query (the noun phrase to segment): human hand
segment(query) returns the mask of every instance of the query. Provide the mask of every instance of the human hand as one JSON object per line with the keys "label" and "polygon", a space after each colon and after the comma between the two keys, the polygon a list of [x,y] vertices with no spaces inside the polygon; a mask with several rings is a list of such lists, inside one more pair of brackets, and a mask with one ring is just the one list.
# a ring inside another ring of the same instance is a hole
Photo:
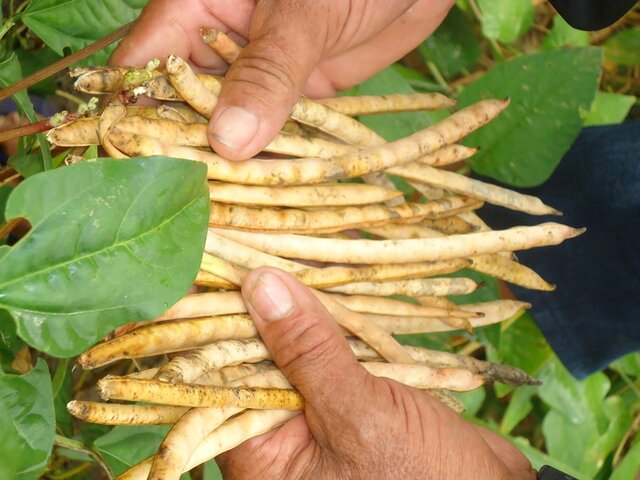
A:
{"label": "human hand", "polygon": [[247,441],[217,459],[226,479],[260,478],[269,479],[317,478],[322,479],[379,479],[386,478],[457,479],[534,479],[535,475],[528,460],[510,443],[498,435],[467,422],[429,394],[384,378],[374,377],[358,364],[338,326],[321,304],[306,287],[284,272],[270,268],[263,268],[250,273],[242,286],[242,294],[262,338],[269,349],[276,364],[305,398],[305,412],[274,431]]}
{"label": "human hand", "polygon": [[454,0],[397,0],[388,2],[360,0],[321,0],[306,2],[292,0],[151,0],[138,21],[113,54],[110,62],[114,64],[144,66],[149,59],[157,57],[163,60],[172,53],[189,60],[199,70],[219,73],[227,67],[200,38],[200,27],[214,28],[231,34],[232,38],[248,44],[226,75],[219,101],[209,123],[209,140],[215,151],[230,159],[246,159],[256,154],[273,139],[288,117],[292,106],[301,94],[317,97],[333,95],[337,91],[359,83],[403,56],[431,34],[445,17]]}

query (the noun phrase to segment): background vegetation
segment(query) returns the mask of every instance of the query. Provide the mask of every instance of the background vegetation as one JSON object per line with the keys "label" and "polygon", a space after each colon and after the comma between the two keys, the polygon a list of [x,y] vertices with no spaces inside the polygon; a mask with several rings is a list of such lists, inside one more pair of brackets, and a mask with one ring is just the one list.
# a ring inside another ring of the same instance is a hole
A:
{"label": "background vegetation", "polygon": [[[512,103],[507,113],[468,140],[470,145],[481,145],[483,150],[461,169],[472,169],[506,184],[522,187],[534,186],[546,181],[583,126],[617,123],[639,114],[637,96],[640,91],[640,8],[636,7],[621,21],[602,31],[587,33],[572,29],[546,2],[535,0],[460,0],[438,31],[404,59],[346,94],[375,94],[418,91],[439,91],[457,97],[462,107],[484,97],[511,97]],[[563,367],[528,314],[515,321],[466,334],[404,337],[403,341],[471,354],[520,367],[544,381],[544,386],[512,389],[502,385],[488,386],[463,396],[469,418],[511,438],[537,466],[550,463],[580,479],[635,479],[640,470],[640,352],[629,355],[583,381],[576,381]],[[104,478],[110,470],[114,475],[154,452],[167,428],[159,427],[106,427],[75,423],[64,408],[69,399],[87,394],[102,371],[96,374],[74,370],[71,358],[116,325],[101,323],[98,317],[60,320],[61,311],[47,313],[57,318],[46,328],[0,294],[0,428],[4,440],[0,446],[0,478],[42,479]],[[100,38],[137,16],[145,0],[19,0],[0,2],[0,86],[7,86]],[[0,169],[0,272],[0,288],[8,270],[16,271],[16,253],[11,264],[2,242],[15,242],[15,223],[4,221],[5,204],[16,182],[59,165],[68,152],[49,151],[41,134],[23,139],[6,167]],[[83,180],[62,170],[35,177],[23,201],[11,199],[11,212],[27,209],[32,222],[37,215],[58,225],[54,207],[69,199],[70,192],[63,187]],[[362,119],[387,139],[396,139],[438,120],[440,113],[408,113]],[[59,74],[32,87],[29,93],[44,97],[60,107],[68,104],[68,79]],[[77,284],[69,283],[53,288],[43,281],[37,293],[43,298],[69,299],[69,312],[81,304],[84,292],[74,295]],[[185,280],[177,278],[146,312],[160,311],[181,295]],[[141,282],[134,277],[135,266],[127,263],[123,282],[107,291],[111,300]],[[41,199],[45,207],[36,213],[26,200],[39,191],[36,178],[46,178],[50,192]],[[503,286],[485,277],[486,287],[475,295],[486,301],[507,294]],[[37,120],[30,98],[23,92],[13,96],[22,114],[32,122]],[[212,462],[191,477],[212,480],[220,475]],[[108,48],[82,63],[106,63]],[[13,279],[22,288],[31,288],[26,273]],[[111,374],[134,368],[129,362],[110,367]],[[125,307],[116,324],[134,319]],[[93,298],[98,308],[108,308],[109,298]],[[84,180],[98,187],[100,183],[91,170]],[[139,182],[124,183],[124,191],[140,188]],[[156,206],[167,205],[159,186]],[[132,172],[120,172],[123,183]],[[112,271],[108,275],[123,275],[123,271]],[[96,157],[95,150],[84,154]],[[52,252],[41,252],[43,259]]]}

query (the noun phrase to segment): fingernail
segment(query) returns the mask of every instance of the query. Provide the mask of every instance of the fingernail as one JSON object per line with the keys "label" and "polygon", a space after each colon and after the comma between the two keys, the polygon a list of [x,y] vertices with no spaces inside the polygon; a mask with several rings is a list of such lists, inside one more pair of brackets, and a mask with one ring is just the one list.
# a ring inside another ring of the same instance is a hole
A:
{"label": "fingernail", "polygon": [[250,296],[250,303],[254,309],[262,319],[269,321],[277,321],[285,318],[290,314],[293,309],[293,299],[289,290],[285,284],[278,276],[268,273],[262,273],[255,281],[253,290]]}
{"label": "fingernail", "polygon": [[225,109],[217,119],[210,132],[214,138],[225,145],[236,150],[240,150],[246,147],[257,133],[259,127],[259,123],[258,119],[255,115],[243,108],[235,106],[230,106]]}

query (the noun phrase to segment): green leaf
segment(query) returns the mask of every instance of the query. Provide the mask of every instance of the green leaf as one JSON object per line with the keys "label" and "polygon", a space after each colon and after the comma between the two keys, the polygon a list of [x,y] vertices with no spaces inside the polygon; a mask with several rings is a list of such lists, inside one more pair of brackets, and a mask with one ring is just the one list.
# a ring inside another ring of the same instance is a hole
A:
{"label": "green leaf", "polygon": [[615,362],[611,364],[611,368],[618,372],[621,372],[631,377],[640,377],[640,352],[634,352],[624,356]]}
{"label": "green leaf", "polygon": [[577,48],[529,55],[495,65],[492,70],[480,78],[461,93],[459,100],[461,108],[484,98],[511,98],[511,104],[497,119],[468,137],[465,144],[483,147],[470,162],[475,171],[511,185],[524,187],[539,185],[549,177],[582,128],[581,111],[588,110],[597,90],[602,54],[599,48]]}
{"label": "green leaf", "polygon": [[605,55],[608,60],[621,65],[630,66],[635,66],[640,64],[640,27],[636,26],[631,28],[618,32],[606,40],[604,44]]}
{"label": "green leaf", "polygon": [[585,474],[574,467],[540,451],[532,446],[527,439],[521,437],[509,438],[530,461],[534,469],[540,469],[542,466],[547,465],[551,466],[565,473],[574,477],[579,480],[593,480],[592,477]]}
{"label": "green leaf", "polygon": [[[20,461],[17,471],[16,480],[26,480],[38,478],[46,466],[52,449],[55,432],[55,425],[50,376],[45,361],[40,358],[35,367],[28,373],[21,376],[8,374],[0,375],[0,402],[8,411],[13,424],[9,431],[2,430],[2,436],[3,440],[0,444],[0,456],[13,455],[20,451]],[[20,447],[16,450],[8,450],[7,439],[9,444],[17,440]]]}
{"label": "green leaf", "polygon": [[[500,340],[495,355],[490,357],[491,361],[502,363],[520,368],[531,375],[537,376],[554,355],[550,347],[529,313],[525,313],[508,328],[500,333]],[[494,389],[498,397],[502,397],[513,390],[512,386],[496,383]]]}
{"label": "green leaf", "polygon": [[450,78],[475,65],[481,54],[481,45],[479,40],[473,32],[467,16],[458,8],[454,7],[449,13],[445,20],[431,36],[417,48],[420,53],[427,62],[433,62],[444,77]]}
{"label": "green leaf", "polygon": [[632,107],[637,102],[637,97],[630,95],[624,95],[613,93],[598,91],[591,106],[591,108],[584,122],[585,126],[618,124],[624,121]]}
{"label": "green leaf", "polygon": [[21,443],[19,435],[10,413],[7,407],[0,403],[0,430],[2,433],[2,445],[0,448],[0,478],[7,479],[14,479],[21,466],[23,454],[21,447]]}
{"label": "green leaf", "polygon": [[499,429],[501,434],[508,434],[532,411],[533,407],[531,399],[537,392],[537,387],[526,386],[524,387],[520,387],[515,390],[503,415],[501,420]]}
{"label": "green leaf", "polygon": [[610,381],[603,373],[597,373],[581,381],[575,380],[555,357],[553,361],[549,362],[540,376],[544,383],[539,389],[539,396],[551,409],[543,421],[542,428],[548,452],[551,456],[577,468],[593,477],[613,446],[607,451],[593,452],[593,447],[607,430],[610,422],[604,408],[604,399],[610,388]]}
{"label": "green leaf", "polygon": [[413,90],[419,92],[434,92],[447,93],[442,86],[434,82],[419,72],[400,64],[394,64],[391,68],[400,75]]}
{"label": "green leaf", "polygon": [[209,202],[206,181],[206,167],[203,163],[160,157],[150,157],[126,160],[101,159],[93,162],[84,162],[31,177],[18,186],[9,198],[6,215],[11,218],[26,217],[32,225],[31,231],[13,247],[0,249],[0,305],[9,310],[16,321],[19,335],[29,344],[54,356],[67,357],[81,352],[116,327],[124,323],[156,317],[185,294],[196,275],[200,264],[208,221]]}
{"label": "green leaf", "polygon": [[0,374],[5,373],[13,373],[14,371],[11,365],[16,355],[23,347],[24,343],[17,335],[15,323],[10,315],[6,310],[0,309]]}
{"label": "green leaf", "polygon": [[535,12],[532,0],[478,0],[478,5],[482,14],[481,22],[483,34],[488,38],[506,43],[512,43],[516,40],[533,25],[534,15]]}
{"label": "green leaf", "polygon": [[44,166],[42,160],[42,154],[38,151],[30,153],[23,153],[19,151],[10,157],[8,163],[12,167],[25,178],[27,178],[44,171]]}
{"label": "green leaf", "polygon": [[556,14],[554,17],[552,29],[542,42],[541,49],[543,51],[557,50],[566,47],[573,47],[588,46],[590,43],[588,32],[575,29],[568,24],[561,16]]}
{"label": "green leaf", "polygon": [[467,417],[471,417],[476,415],[482,406],[485,400],[487,392],[485,387],[481,387],[467,392],[462,392],[455,395],[463,404],[465,408],[464,415]]}
{"label": "green leaf", "polygon": [[112,429],[110,432],[96,440],[93,445],[95,450],[99,453],[111,469],[114,475],[119,475],[129,468],[155,453],[169,430],[169,427],[163,426],[119,426]]}
{"label": "green leaf", "polygon": [[[42,48],[26,50],[22,49],[16,50],[19,60],[23,70],[23,74],[25,77],[59,60],[59,56],[54,51],[44,45]],[[53,75],[30,87],[29,90],[32,94],[42,95],[40,96],[53,95],[55,92],[57,79]]]}
{"label": "green leaf", "polygon": [[[0,87],[7,87],[17,82],[22,79],[22,70],[16,53],[12,52],[10,56],[0,63]],[[34,168],[39,171],[46,170],[51,168],[51,155],[48,142],[43,134],[39,134],[36,136],[41,146],[42,145],[46,147],[40,149],[38,155],[33,156],[32,160],[35,164]],[[18,107],[22,115],[26,116],[29,121],[33,123],[38,121],[34,108],[26,90],[22,90],[13,95],[12,98]]]}
{"label": "green leaf", "polygon": [[205,463],[203,471],[202,480],[223,480],[222,474],[219,468],[214,460]]}
{"label": "green leaf", "polygon": [[[13,187],[9,185],[0,186],[0,226],[6,219],[4,213],[7,200],[9,196],[13,189]],[[6,238],[0,238],[0,245],[6,244]]]}
{"label": "green leaf", "polygon": [[595,442],[591,445],[582,461],[581,468],[586,471],[598,472],[608,455],[615,450],[632,424],[631,406],[619,396],[611,396],[606,399],[603,405],[607,421],[605,428]]}
{"label": "green leaf", "polygon": [[[107,35],[121,26],[136,19],[147,0],[103,0],[98,2],[91,0],[32,0],[30,4],[22,17],[23,22],[54,51],[60,56],[64,55],[64,48],[70,48],[72,52],[76,52]],[[109,55],[113,48],[112,46],[82,62],[82,64],[106,64]]]}
{"label": "green leaf", "polygon": [[636,442],[629,450],[615,469],[609,480],[624,480],[635,479],[640,473],[640,442]]}

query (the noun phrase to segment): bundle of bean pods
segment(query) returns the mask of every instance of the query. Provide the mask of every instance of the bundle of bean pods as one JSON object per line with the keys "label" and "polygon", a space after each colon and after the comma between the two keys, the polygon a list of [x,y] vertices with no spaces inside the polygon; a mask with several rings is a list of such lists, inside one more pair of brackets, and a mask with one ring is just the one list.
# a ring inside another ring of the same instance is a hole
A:
{"label": "bundle of bean pods", "polygon": [[[78,358],[80,366],[89,370],[121,360],[158,357],[157,366],[124,376],[105,376],[97,385],[103,399],[134,402],[129,404],[74,400],[67,405],[72,414],[85,421],[113,425],[173,424],[157,454],[126,471],[120,478],[178,479],[181,474],[252,437],[276,428],[304,408],[304,401],[272,362],[239,293],[239,286],[250,269],[271,265],[289,272],[310,287],[344,331],[354,355],[369,372],[429,391],[453,408],[460,409],[460,402],[448,392],[472,390],[489,380],[519,385],[538,383],[519,369],[457,354],[401,345],[392,335],[468,330],[516,318],[530,305],[507,299],[459,306],[446,297],[471,293],[480,286],[471,278],[445,275],[468,268],[529,289],[551,290],[555,287],[514,258],[513,251],[561,243],[583,231],[552,222],[493,232],[475,212],[486,202],[535,215],[559,214],[537,198],[463,176],[443,167],[470,157],[477,151],[456,142],[493,119],[508,106],[508,100],[485,100],[453,113],[443,121],[390,144],[355,118],[376,113],[454,108],[456,102],[440,94],[344,97],[315,100],[301,97],[293,107],[290,119],[261,156],[242,162],[228,161],[211,150],[206,136],[207,121],[216,105],[223,78],[194,73],[185,60],[171,55],[162,69],[155,60],[144,68],[104,67],[75,69],[76,90],[110,98],[99,114],[66,123],[48,132],[50,143],[60,146],[100,145],[113,158],[162,155],[207,163],[211,204],[209,227],[201,268],[195,282],[200,292],[187,295],[158,318],[125,326]],[[223,34],[204,30],[203,37],[222,58],[232,63],[242,50]],[[422,195],[419,202],[408,202],[387,175],[401,177]],[[130,102],[141,95],[163,101],[160,106],[138,107]]]}

